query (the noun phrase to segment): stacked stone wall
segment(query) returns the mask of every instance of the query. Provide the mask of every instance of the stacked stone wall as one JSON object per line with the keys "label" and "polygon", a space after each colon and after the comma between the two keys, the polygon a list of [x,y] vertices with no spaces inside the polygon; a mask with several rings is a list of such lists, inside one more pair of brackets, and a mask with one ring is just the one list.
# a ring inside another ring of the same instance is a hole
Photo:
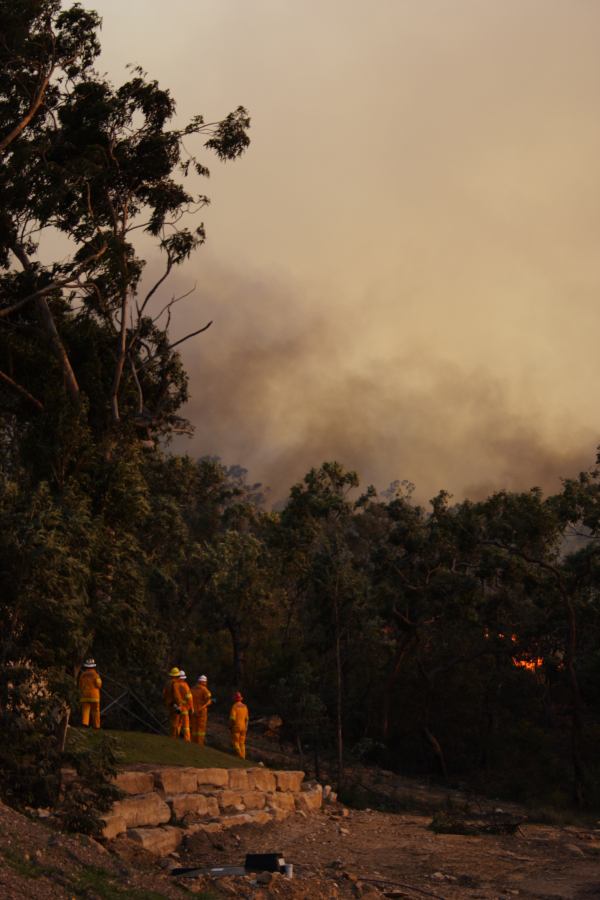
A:
{"label": "stacked stone wall", "polygon": [[164,855],[176,850],[185,835],[203,831],[211,833],[246,824],[263,825],[273,821],[280,821],[297,812],[306,814],[319,809],[323,801],[323,791],[321,785],[304,782],[304,773],[299,771],[275,771],[260,767],[245,769],[205,769],[174,767],[162,767],[152,771],[127,770],[117,774],[116,783],[124,795],[105,816],[104,838],[111,839],[123,834],[156,854]]}

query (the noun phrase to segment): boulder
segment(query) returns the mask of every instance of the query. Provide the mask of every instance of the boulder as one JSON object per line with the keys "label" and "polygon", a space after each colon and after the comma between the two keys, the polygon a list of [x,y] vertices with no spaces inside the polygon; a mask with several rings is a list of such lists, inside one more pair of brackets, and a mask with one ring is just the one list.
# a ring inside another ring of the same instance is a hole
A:
{"label": "boulder", "polygon": [[295,801],[294,794],[287,792],[275,792],[277,793],[267,794],[266,799],[267,805],[273,808],[286,810],[292,812],[295,808]]}
{"label": "boulder", "polygon": [[154,790],[154,776],[152,772],[146,772],[140,771],[129,770],[118,773],[115,779],[115,784],[120,790],[129,795],[136,794],[145,794]]}
{"label": "boulder", "polygon": [[175,817],[179,819],[183,818],[186,814],[191,813],[199,816],[203,816],[207,815],[208,809],[208,798],[199,793],[189,793],[185,794],[179,794],[165,797],[166,801],[171,808]]}
{"label": "boulder", "polygon": [[108,813],[103,816],[104,826],[102,829],[102,836],[105,838],[110,840],[114,838],[118,835],[126,831],[127,825],[126,821],[122,816],[112,813]]}
{"label": "boulder", "polygon": [[183,793],[191,793],[197,791],[198,777],[198,770],[194,768],[172,767],[167,767],[154,772],[154,780],[155,786],[166,794],[171,795]]}
{"label": "boulder", "polygon": [[239,791],[246,791],[250,789],[247,770],[243,769],[228,769],[229,777],[229,786],[230,790]]}
{"label": "boulder", "polygon": [[212,834],[216,834],[224,831],[220,821],[216,822],[202,823],[194,823],[186,828],[186,833],[189,834],[201,833]]}
{"label": "boulder", "polygon": [[183,835],[182,829],[169,826],[168,827],[148,828],[139,828],[128,830],[127,837],[139,844],[145,849],[154,854],[164,856],[175,851],[181,842]]}
{"label": "boulder", "polygon": [[267,769],[263,768],[254,768],[247,771],[248,783],[250,790],[255,790],[267,792],[276,790],[276,778],[274,773]]}
{"label": "boulder", "polygon": [[259,810],[264,808],[265,804],[265,794],[261,791],[256,790],[245,792],[241,795],[242,802],[246,810]]}
{"label": "boulder", "polygon": [[242,811],[246,808],[243,803],[242,795],[240,792],[236,792],[229,790],[223,790],[218,797],[219,806],[224,811],[235,811],[237,812]]}
{"label": "boulder", "polygon": [[207,807],[206,815],[211,818],[218,818],[220,814],[220,810],[218,801],[216,797],[206,797]]}
{"label": "boulder", "polygon": [[208,768],[206,769],[196,770],[197,774],[197,788],[200,792],[205,786],[210,787],[229,787],[229,774],[227,769]]}
{"label": "boulder", "polygon": [[[269,815],[272,821],[281,822],[287,819],[292,814],[291,810],[284,809],[275,807],[268,810]],[[303,812],[302,815],[306,815]]]}
{"label": "boulder", "polygon": [[274,773],[276,779],[278,791],[290,791],[296,793],[300,791],[304,776],[304,772],[298,771],[278,771]]}
{"label": "boulder", "polygon": [[171,809],[157,793],[149,793],[133,797],[128,797],[118,801],[113,806],[113,814],[124,819],[128,828],[140,826],[152,826],[159,825],[169,822],[171,817]]}
{"label": "boulder", "polygon": [[265,825],[270,823],[273,819],[272,815],[266,810],[257,810],[249,813],[251,823],[257,825]]}
{"label": "boulder", "polygon": [[322,786],[317,784],[312,786],[296,795],[295,798],[296,809],[305,812],[311,812],[320,809],[322,805]]}
{"label": "boulder", "polygon": [[240,813],[221,817],[220,822],[221,826],[226,829],[248,824],[252,823],[252,817],[247,813]]}

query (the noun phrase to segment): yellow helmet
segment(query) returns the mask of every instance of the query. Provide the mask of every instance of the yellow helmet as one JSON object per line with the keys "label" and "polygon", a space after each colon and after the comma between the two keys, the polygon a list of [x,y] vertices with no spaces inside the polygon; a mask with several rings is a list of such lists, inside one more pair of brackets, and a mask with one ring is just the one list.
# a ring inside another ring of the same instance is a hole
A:
{"label": "yellow helmet", "polygon": [[180,671],[178,667],[174,667],[170,670],[169,675],[171,677],[178,677],[180,673]]}

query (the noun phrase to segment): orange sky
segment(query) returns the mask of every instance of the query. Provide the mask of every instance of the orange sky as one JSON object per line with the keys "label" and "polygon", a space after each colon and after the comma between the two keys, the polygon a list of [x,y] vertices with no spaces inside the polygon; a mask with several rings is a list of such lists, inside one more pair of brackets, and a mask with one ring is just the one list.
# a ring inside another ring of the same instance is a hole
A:
{"label": "orange sky", "polygon": [[395,478],[412,480],[421,500],[446,487],[458,498],[500,488],[559,487],[558,479],[592,463],[598,441],[600,292],[600,4],[585,0],[272,0],[88,0],[104,16],[102,63],[115,81],[125,77],[124,63],[137,62],[175,94],[182,120],[198,112],[215,119],[241,103],[252,115],[252,146],[237,164],[211,164],[212,178],[202,186],[213,202],[204,215],[209,242],[177,277],[173,290],[199,286],[173,323],[174,338],[213,318],[211,331],[184,347],[193,395],[187,411],[197,435],[180,448],[196,455],[219,454],[225,462],[242,464],[280,495],[311,466],[335,457],[382,489]]}

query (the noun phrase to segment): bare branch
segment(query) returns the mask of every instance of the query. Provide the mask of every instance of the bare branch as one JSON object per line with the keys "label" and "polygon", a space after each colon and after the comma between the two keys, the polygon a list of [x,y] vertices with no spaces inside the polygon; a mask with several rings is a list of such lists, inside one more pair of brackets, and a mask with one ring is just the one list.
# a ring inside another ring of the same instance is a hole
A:
{"label": "bare branch", "polygon": [[187,340],[197,335],[206,331],[213,324],[212,319],[208,324],[201,328],[185,336],[172,344],[169,345],[168,349],[170,350]]}
{"label": "bare branch", "polygon": [[[4,318],[20,309],[28,303],[55,291],[66,287],[75,287],[77,283],[77,279],[88,265],[103,256],[107,249],[107,244],[104,244],[102,248],[82,261],[74,271],[66,278],[54,281],[8,307],[0,309],[0,319]],[[20,260],[23,264],[23,259],[13,250]]]}
{"label": "bare branch", "polygon": [[52,65],[42,80],[37,92],[33,99],[29,109],[25,116],[21,120],[0,142],[0,154],[3,154],[10,144],[19,137],[32,120],[42,104],[52,75],[55,70],[54,64]]}
{"label": "bare branch", "polygon": [[8,385],[12,389],[34,406],[41,412],[44,408],[43,404],[21,385],[16,382],[0,369],[0,381]]}

